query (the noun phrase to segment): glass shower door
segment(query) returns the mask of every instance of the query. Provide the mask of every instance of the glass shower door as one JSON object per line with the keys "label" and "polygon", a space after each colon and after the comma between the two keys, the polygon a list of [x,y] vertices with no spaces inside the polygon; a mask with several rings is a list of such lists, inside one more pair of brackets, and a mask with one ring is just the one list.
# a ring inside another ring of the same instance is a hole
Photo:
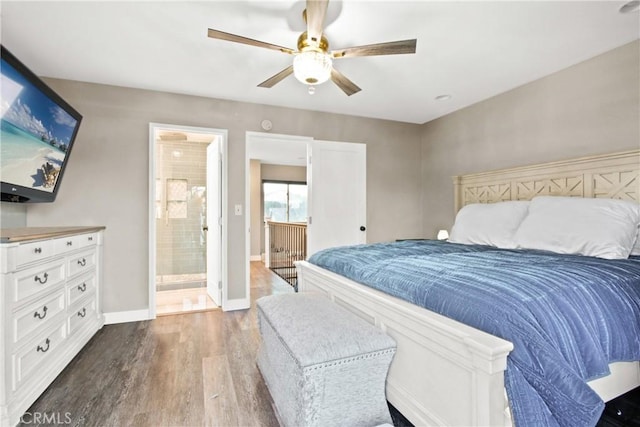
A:
{"label": "glass shower door", "polygon": [[206,162],[206,149],[208,144],[184,141],[166,141],[159,139],[156,143],[156,280],[157,315],[206,309],[213,305],[206,293],[207,265],[206,236]]}

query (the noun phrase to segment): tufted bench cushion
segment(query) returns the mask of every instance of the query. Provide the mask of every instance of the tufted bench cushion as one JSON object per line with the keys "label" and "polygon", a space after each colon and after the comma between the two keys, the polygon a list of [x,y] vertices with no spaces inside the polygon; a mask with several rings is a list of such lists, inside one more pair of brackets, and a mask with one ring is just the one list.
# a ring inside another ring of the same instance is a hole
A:
{"label": "tufted bench cushion", "polygon": [[257,301],[258,317],[262,342],[257,362],[277,409],[281,421],[286,427],[311,426],[374,426],[391,422],[385,395],[385,382],[389,366],[395,352],[395,342],[388,336],[359,317],[347,311],[323,296],[310,294],[285,294],[263,297]]}

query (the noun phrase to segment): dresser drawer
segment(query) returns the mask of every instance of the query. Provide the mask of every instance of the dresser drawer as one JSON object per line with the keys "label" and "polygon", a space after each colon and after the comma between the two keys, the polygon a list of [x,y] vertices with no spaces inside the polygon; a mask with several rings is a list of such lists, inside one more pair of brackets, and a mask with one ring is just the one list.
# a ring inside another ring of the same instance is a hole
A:
{"label": "dresser drawer", "polygon": [[86,251],[81,252],[68,257],[68,277],[72,277],[85,272],[88,272],[94,268],[96,264],[96,250],[97,249],[93,248]]}
{"label": "dresser drawer", "polygon": [[44,293],[65,281],[65,259],[60,259],[54,261],[16,272],[12,274],[10,279],[13,297],[13,302],[19,302],[26,298],[39,293]]}
{"label": "dresser drawer", "polygon": [[81,299],[85,296],[88,295],[94,291],[96,287],[96,275],[94,270],[91,273],[85,274],[70,281],[67,285],[67,297],[68,305],[71,306]]}
{"label": "dresser drawer", "polygon": [[31,345],[26,346],[12,355],[13,373],[13,389],[14,391],[26,380],[40,373],[37,368],[47,366],[47,361],[51,359],[52,355],[55,355],[57,350],[66,338],[66,326],[63,321],[62,324],[54,330],[41,336]]}
{"label": "dresser drawer", "polygon": [[51,239],[37,242],[20,244],[17,248],[16,255],[16,262],[17,268],[27,264],[45,259],[54,255],[54,245]]}
{"label": "dresser drawer", "polygon": [[97,233],[90,233],[88,234],[77,235],[60,238],[55,240],[55,254],[65,254],[72,251],[95,245],[97,244]]}
{"label": "dresser drawer", "polygon": [[40,332],[54,321],[57,314],[65,311],[65,301],[64,288],[59,291],[41,299],[14,313],[12,318],[13,326],[13,342],[16,343],[25,339],[31,337]]}
{"label": "dresser drawer", "polygon": [[69,335],[71,336],[74,332],[95,321],[96,315],[96,299],[94,294],[92,298],[87,300],[83,303],[74,307],[74,308],[69,311],[68,323],[69,321]]}

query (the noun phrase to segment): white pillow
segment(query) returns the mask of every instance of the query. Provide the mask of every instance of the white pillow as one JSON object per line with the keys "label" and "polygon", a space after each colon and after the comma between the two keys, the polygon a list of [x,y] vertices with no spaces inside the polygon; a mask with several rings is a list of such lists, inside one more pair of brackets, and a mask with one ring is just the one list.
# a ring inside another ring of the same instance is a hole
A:
{"label": "white pillow", "polygon": [[487,245],[502,248],[515,248],[514,235],[520,224],[527,214],[529,201],[507,201],[487,204],[471,204],[464,207],[457,214],[449,241],[454,243]]}
{"label": "white pillow", "polygon": [[640,205],[635,202],[611,199],[603,199],[542,196],[533,199],[529,208],[529,212],[516,233],[515,240],[518,248],[537,249],[569,254],[577,254],[609,259],[621,259],[628,258],[635,241],[640,221]]}
{"label": "white pillow", "polygon": [[639,225],[638,230],[636,236],[635,243],[631,251],[630,255],[640,255],[640,227]]}

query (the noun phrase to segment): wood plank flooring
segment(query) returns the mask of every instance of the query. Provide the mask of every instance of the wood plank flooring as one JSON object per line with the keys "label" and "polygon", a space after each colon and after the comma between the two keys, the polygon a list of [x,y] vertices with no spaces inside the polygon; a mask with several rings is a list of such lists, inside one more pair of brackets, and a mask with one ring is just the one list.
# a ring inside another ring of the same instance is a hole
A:
{"label": "wood plank flooring", "polygon": [[[59,414],[58,419],[66,421],[67,413],[70,421],[67,425],[82,426],[278,426],[270,396],[255,363],[259,340],[255,304],[255,300],[262,296],[277,293],[293,292],[293,288],[258,262],[251,262],[252,309],[226,313],[219,310],[197,313],[160,317],[155,320],[104,326],[32,406],[27,412],[49,414]],[[27,416],[24,421],[31,421],[35,417]],[[45,424],[29,423],[29,426]]]}

